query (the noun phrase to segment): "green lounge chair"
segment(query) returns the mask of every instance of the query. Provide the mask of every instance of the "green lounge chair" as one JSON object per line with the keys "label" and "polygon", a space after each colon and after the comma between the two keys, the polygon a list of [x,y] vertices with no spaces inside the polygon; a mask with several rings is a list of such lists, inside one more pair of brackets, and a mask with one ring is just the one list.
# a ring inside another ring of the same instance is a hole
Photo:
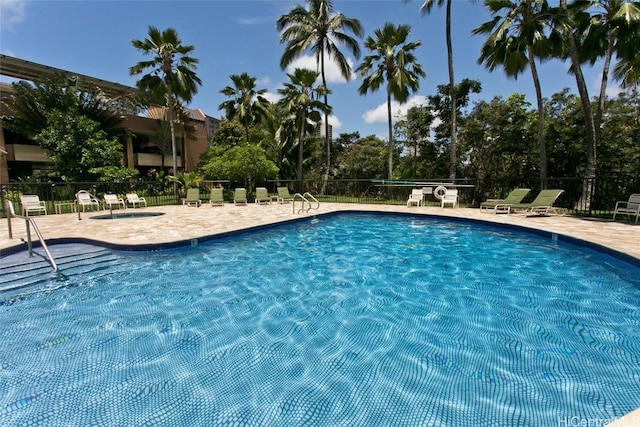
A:
{"label": "green lounge chair", "polygon": [[277,189],[278,203],[283,204],[283,203],[287,203],[291,201],[293,201],[293,197],[289,192],[289,191],[288,187],[278,187]]}
{"label": "green lounge chair", "polygon": [[223,188],[213,188],[211,189],[210,198],[210,202],[211,206],[224,206],[223,192]]}
{"label": "green lounge chair", "polygon": [[480,203],[480,212],[492,210],[494,214],[495,213],[504,212],[509,213],[509,206],[515,204],[521,204],[523,199],[528,195],[531,190],[527,188],[519,188],[513,190],[509,193],[505,199],[489,199],[484,202]]}
{"label": "green lounge chair", "polygon": [[242,204],[247,205],[247,201],[246,190],[245,188],[236,188],[234,194],[234,205]]}
{"label": "green lounge chair", "polygon": [[509,205],[509,212],[534,213],[539,215],[556,214],[563,215],[567,212],[565,208],[554,207],[553,204],[564,191],[560,189],[549,189],[545,190],[542,190],[531,203],[521,203]]}
{"label": "green lounge chair", "polygon": [[255,199],[255,203],[260,204],[270,204],[271,202],[271,197],[268,193],[267,189],[263,187],[257,187],[256,190]]}
{"label": "green lounge chair", "polygon": [[198,207],[201,205],[201,201],[200,197],[199,190],[198,188],[191,188],[187,190],[187,193],[185,199],[183,199],[183,205],[190,206],[194,206]]}

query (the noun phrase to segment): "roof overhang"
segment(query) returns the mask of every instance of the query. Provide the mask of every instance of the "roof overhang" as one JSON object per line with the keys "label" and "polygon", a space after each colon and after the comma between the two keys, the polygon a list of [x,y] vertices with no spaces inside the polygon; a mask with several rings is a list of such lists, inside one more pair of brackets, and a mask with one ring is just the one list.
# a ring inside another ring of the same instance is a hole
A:
{"label": "roof overhang", "polygon": [[101,89],[107,97],[114,99],[121,98],[128,94],[132,94],[138,91],[136,88],[127,86],[80,74],[16,58],[2,54],[0,54],[0,75],[6,76],[23,80],[34,81],[41,81],[48,77],[60,74],[68,76],[77,76]]}

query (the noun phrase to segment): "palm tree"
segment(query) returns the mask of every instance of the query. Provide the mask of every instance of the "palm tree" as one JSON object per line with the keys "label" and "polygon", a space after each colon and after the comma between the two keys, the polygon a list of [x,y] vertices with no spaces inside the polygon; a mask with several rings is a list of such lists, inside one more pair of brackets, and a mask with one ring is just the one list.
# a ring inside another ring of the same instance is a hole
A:
{"label": "palm tree", "polygon": [[544,109],[540,82],[535,61],[536,57],[545,58],[550,55],[550,45],[548,41],[547,34],[551,26],[552,12],[546,0],[522,0],[518,2],[513,2],[509,0],[485,0],[485,6],[494,17],[471,32],[475,35],[489,34],[482,48],[478,63],[483,64],[492,72],[499,66],[503,67],[507,75],[515,78],[526,69],[527,64],[531,71],[536,93],[538,114],[538,136],[540,177],[542,189],[546,187],[547,163],[544,118]]}
{"label": "palm tree", "polygon": [[319,97],[325,95],[327,89],[323,86],[314,85],[319,76],[319,73],[305,69],[296,68],[292,74],[287,74],[291,82],[284,83],[284,88],[278,89],[278,92],[282,97],[278,104],[289,114],[292,115],[298,129],[298,156],[297,175],[300,189],[302,189],[303,179],[304,143],[304,138],[310,128],[308,120],[318,123],[321,119],[320,112],[324,112],[325,115],[331,113],[319,99]]}
{"label": "palm tree", "polygon": [[246,72],[239,75],[231,75],[230,77],[234,86],[227,86],[219,92],[231,99],[220,104],[218,108],[225,110],[226,116],[228,120],[232,120],[236,118],[241,122],[245,130],[247,142],[249,141],[249,129],[251,124],[258,123],[265,115],[267,110],[268,100],[262,96],[268,90],[264,89],[256,90],[256,78],[249,76]]}
{"label": "palm tree", "polygon": [[198,59],[187,56],[195,50],[194,46],[184,45],[174,29],[169,28],[161,33],[156,27],[150,26],[148,30],[148,37],[143,40],[132,40],[132,45],[146,55],[153,55],[153,59],[140,62],[130,68],[130,76],[138,75],[149,70],[137,83],[138,87],[143,91],[151,93],[153,98],[157,99],[162,98],[165,102],[171,134],[172,161],[173,173],[177,174],[176,142],[174,124],[174,111],[178,102],[183,101],[188,104],[197,92],[197,86],[202,84],[195,72]]}
{"label": "palm tree", "polygon": [[[451,106],[450,129],[451,134],[450,145],[450,174],[449,178],[453,181],[456,177],[457,159],[457,104],[455,86],[454,70],[452,44],[451,29],[451,12],[452,0],[446,0],[446,41],[448,62],[449,88],[449,94]],[[434,5],[441,7],[445,2],[445,0],[425,0],[420,8],[421,15],[430,14]]]}
{"label": "palm tree", "polygon": [[[280,17],[277,22],[278,31],[282,31],[280,43],[287,43],[280,62],[281,69],[285,69],[297,57],[310,49],[316,57],[322,80],[322,86],[327,88],[325,72],[325,55],[336,62],[340,69],[342,75],[346,80],[350,80],[352,71],[347,59],[339,49],[339,45],[344,45],[358,60],[360,56],[360,48],[356,39],[346,33],[350,32],[361,39],[363,35],[363,28],[357,19],[348,18],[341,13],[335,13],[332,0],[305,0],[308,10],[300,5],[294,6],[287,14]],[[331,143],[329,139],[329,132],[328,115],[325,115],[325,141],[327,153],[326,166],[326,177],[328,177],[331,161]],[[324,102],[325,110],[328,110],[328,91],[324,96]]]}
{"label": "palm tree", "polygon": [[407,40],[411,29],[409,25],[396,25],[387,22],[382,29],[378,29],[374,31],[375,38],[367,37],[364,45],[373,54],[365,57],[362,63],[355,69],[364,80],[358,90],[359,94],[364,95],[370,91],[375,93],[386,80],[388,123],[388,141],[389,155],[388,170],[389,180],[393,177],[393,131],[391,108],[391,102],[392,98],[401,103],[406,102],[411,91],[416,92],[419,88],[419,77],[426,77],[421,65],[417,61],[413,51],[421,45],[421,41],[409,42]]}

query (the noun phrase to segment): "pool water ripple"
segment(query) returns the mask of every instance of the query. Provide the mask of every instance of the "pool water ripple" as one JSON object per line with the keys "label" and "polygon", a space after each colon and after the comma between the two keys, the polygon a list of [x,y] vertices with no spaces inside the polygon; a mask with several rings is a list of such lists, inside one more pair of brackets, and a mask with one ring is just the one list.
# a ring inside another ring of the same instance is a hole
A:
{"label": "pool water ripple", "polygon": [[57,425],[368,426],[556,426],[559,419],[613,419],[640,406],[640,283],[637,269],[609,257],[544,238],[493,228],[434,219],[368,215],[335,215],[312,223],[304,222],[238,235],[189,248],[145,253],[113,251],[120,267],[72,275],[56,289],[36,292],[0,304],[0,425]]}

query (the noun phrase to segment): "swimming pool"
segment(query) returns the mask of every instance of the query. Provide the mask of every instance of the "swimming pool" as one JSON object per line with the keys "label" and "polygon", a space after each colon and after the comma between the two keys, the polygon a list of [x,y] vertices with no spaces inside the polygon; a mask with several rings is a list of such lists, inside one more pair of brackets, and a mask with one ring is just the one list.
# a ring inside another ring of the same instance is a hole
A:
{"label": "swimming pool", "polygon": [[534,235],[462,222],[405,216],[356,214],[331,216],[241,234],[187,248],[152,252],[109,251],[112,267],[58,277],[46,285],[52,289],[2,301],[0,309],[0,425],[101,425],[390,426],[403,425],[490,426],[550,426],[565,420],[610,420],[640,406],[640,287],[637,268],[596,252]]}

